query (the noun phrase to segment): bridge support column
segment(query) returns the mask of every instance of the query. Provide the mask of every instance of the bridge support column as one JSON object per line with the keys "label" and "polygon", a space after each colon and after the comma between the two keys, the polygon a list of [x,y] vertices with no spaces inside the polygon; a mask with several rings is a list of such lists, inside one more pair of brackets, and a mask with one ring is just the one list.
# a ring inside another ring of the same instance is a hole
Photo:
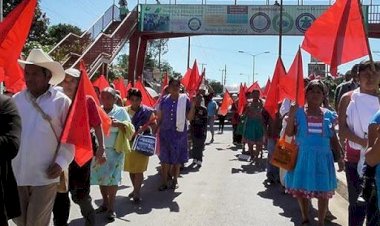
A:
{"label": "bridge support column", "polygon": [[140,37],[140,40],[138,48],[138,52],[136,66],[136,78],[140,78],[143,79],[142,74],[143,76],[143,72],[144,66],[145,58],[147,46],[147,41],[144,37]]}
{"label": "bridge support column", "polygon": [[129,53],[128,72],[128,82],[131,82],[133,86],[134,85],[135,77],[136,62],[138,49],[139,41],[139,35],[136,33],[135,33],[131,36],[129,45],[130,45],[129,49]]}

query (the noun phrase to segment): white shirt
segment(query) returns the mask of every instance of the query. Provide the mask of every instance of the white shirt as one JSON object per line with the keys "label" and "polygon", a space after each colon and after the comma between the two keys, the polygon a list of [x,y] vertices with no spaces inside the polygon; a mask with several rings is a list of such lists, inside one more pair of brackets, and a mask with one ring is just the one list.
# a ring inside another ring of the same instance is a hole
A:
{"label": "white shirt", "polygon": [[[18,186],[42,186],[59,182],[59,178],[53,179],[48,179],[47,174],[47,169],[53,162],[58,142],[54,133],[50,125],[34,107],[31,101],[32,95],[26,90],[24,90],[14,96],[15,102],[21,117],[22,125],[21,142],[18,154],[12,162],[12,165]],[[70,107],[71,101],[66,95],[51,87],[47,92],[38,97],[36,101],[43,111],[52,118],[51,122],[59,138],[64,127],[65,121]],[[64,144],[62,143],[55,162],[60,165],[63,170],[67,169],[74,157],[74,146],[70,144]]]}

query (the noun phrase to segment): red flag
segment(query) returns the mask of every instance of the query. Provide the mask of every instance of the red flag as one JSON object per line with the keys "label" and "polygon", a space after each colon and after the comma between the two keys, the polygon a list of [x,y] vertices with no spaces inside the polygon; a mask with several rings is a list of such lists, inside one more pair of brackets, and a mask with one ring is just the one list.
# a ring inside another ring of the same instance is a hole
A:
{"label": "red flag", "polygon": [[223,98],[221,106],[220,106],[218,114],[221,115],[225,116],[227,114],[229,107],[233,104],[233,100],[231,96],[228,91],[229,90],[226,90],[224,95]]}
{"label": "red flag", "polygon": [[246,86],[241,84],[240,87],[239,94],[238,99],[239,97],[238,104],[238,114],[241,115],[243,114],[245,107],[247,103],[246,92],[247,89]]}
{"label": "red flag", "polygon": [[181,82],[185,87],[190,97],[194,96],[198,90],[199,88],[199,78],[200,80],[199,72],[196,60],[195,59],[192,69],[188,69],[186,73],[182,79]]}
{"label": "red flag", "polygon": [[265,88],[263,92],[263,97],[266,97],[268,93],[270,85],[271,85],[271,81],[270,78],[268,78]]}
{"label": "red flag", "polygon": [[257,81],[255,82],[248,88],[247,87],[247,91],[246,92],[250,93],[254,91],[254,90],[258,90],[260,93],[260,97],[264,96],[263,95],[263,94],[262,90]]}
{"label": "red flag", "polygon": [[93,97],[95,101],[97,104],[97,109],[99,114],[101,118],[103,131],[105,134],[109,134],[111,126],[112,121],[111,120],[108,116],[106,112],[100,107],[100,102],[92,84],[87,73],[84,62],[82,61],[81,60],[80,65],[81,77],[83,77],[84,83],[85,94]]}
{"label": "red flag", "polygon": [[124,78],[122,77],[121,77],[117,78],[117,79],[113,81],[114,86],[115,84],[115,89],[119,91],[120,93],[120,95],[122,99],[126,98],[127,94],[126,92],[126,88],[124,84]]}
{"label": "red flag", "polygon": [[317,59],[331,66],[331,74],[336,76],[338,66],[369,54],[368,51],[369,48],[360,10],[361,10],[358,0],[337,0],[334,4],[317,19],[306,32],[304,40],[301,47]]}
{"label": "red flag", "polygon": [[104,90],[105,88],[110,87],[109,83],[105,77],[106,76],[102,75],[100,77],[93,82],[93,86],[98,87],[100,91]]}
{"label": "red flag", "polygon": [[282,77],[286,76],[286,72],[281,58],[279,57],[277,61],[276,65],[271,84],[269,88],[269,89],[266,100],[264,104],[264,107],[268,113],[269,113],[272,118],[275,118],[275,115],[278,111],[278,103],[282,101],[280,98],[280,91],[279,87],[280,85],[280,81]]}
{"label": "red flag", "polygon": [[[128,92],[132,87],[132,83],[130,82],[128,82],[126,89],[126,93],[128,98],[128,93]],[[131,105],[130,101],[128,100],[130,99],[127,99],[125,103],[124,102],[125,106],[127,106]]]}
{"label": "red flag", "polygon": [[303,75],[303,66],[302,59],[301,50],[299,49],[293,62],[286,76],[283,77],[283,79],[280,79],[280,83],[281,91],[280,99],[287,98],[289,99],[297,102],[298,106],[303,106],[305,103],[305,99]]}
{"label": "red flag", "polygon": [[75,145],[75,155],[74,159],[79,166],[82,166],[90,160],[93,156],[93,152],[91,139],[90,134],[90,129],[88,112],[87,99],[86,99],[84,79],[85,74],[82,74],[75,97],[66,120],[66,124],[62,133],[61,141],[64,143],[69,143]]}
{"label": "red flag", "polygon": [[142,103],[147,106],[152,107],[155,105],[156,101],[149,93],[146,89],[141,80],[137,80],[135,83],[135,88],[137,88],[142,94]]}
{"label": "red flag", "polygon": [[4,74],[3,79],[8,90],[14,90],[11,92],[16,92],[20,90],[25,87],[23,80],[23,72],[20,68],[17,61],[20,57],[21,52],[23,48],[29,33],[30,28],[34,17],[34,13],[37,2],[37,0],[24,0],[13,10],[8,14],[4,21],[0,23],[0,68],[3,68]]}

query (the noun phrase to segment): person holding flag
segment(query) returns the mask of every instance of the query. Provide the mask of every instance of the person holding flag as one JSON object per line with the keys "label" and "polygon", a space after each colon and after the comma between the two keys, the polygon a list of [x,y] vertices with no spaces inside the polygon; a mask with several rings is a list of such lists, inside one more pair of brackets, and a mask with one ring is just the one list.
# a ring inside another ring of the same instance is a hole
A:
{"label": "person holding flag", "polygon": [[15,223],[19,226],[30,225],[49,225],[52,210],[57,192],[57,184],[59,181],[61,173],[66,170],[74,158],[74,147],[72,144],[60,143],[60,135],[64,128],[71,102],[69,98],[59,91],[52,87],[62,82],[65,76],[64,70],[60,63],[53,61],[50,56],[40,49],[33,49],[25,61],[19,60],[19,64],[24,68],[25,74],[26,89],[18,93],[13,97],[21,117],[22,124],[21,143],[19,151],[12,163],[13,168],[16,178],[20,200],[21,212],[21,216],[15,219]]}
{"label": "person holding flag", "polygon": [[[84,217],[86,226],[95,225],[95,212],[91,202],[92,200],[90,194],[90,184],[91,162],[89,159],[85,164],[81,166],[75,161],[72,162],[69,167],[69,190],[74,202],[79,205],[83,217]],[[98,112],[95,100],[89,94],[86,98],[87,109],[89,125],[92,130],[87,132],[91,134],[93,151],[98,162],[105,161],[103,156],[104,152],[104,146],[103,131],[101,125],[101,119]],[[53,209],[54,221],[54,226],[63,226],[67,225],[70,211],[70,201],[68,192],[63,193],[57,193]],[[81,74],[79,70],[72,68],[65,70],[65,80],[61,83],[64,93],[72,100],[74,100],[77,90]]]}
{"label": "person holding flag", "polygon": [[[376,207],[376,200],[370,195],[368,198],[364,193],[364,197],[359,197],[364,187],[369,188],[371,194],[375,172],[372,167],[367,167],[365,175],[363,175],[364,154],[367,148],[368,142],[368,129],[372,118],[380,108],[379,99],[380,95],[379,91],[380,73],[380,62],[375,62],[367,61],[358,65],[358,74],[360,87],[352,91],[345,93],[342,97],[339,104],[339,133],[340,139],[345,141],[345,169],[347,182],[349,207],[348,210],[349,226],[363,225],[366,217],[367,225],[377,225],[379,221],[379,215]],[[367,178],[365,181],[370,186],[365,186],[364,179]]]}
{"label": "person holding flag", "polygon": [[286,173],[285,180],[286,191],[297,199],[301,210],[302,218],[302,225],[307,225],[310,223],[309,218],[309,199],[314,198],[318,198],[318,225],[324,225],[329,200],[334,194],[334,192],[337,187],[337,183],[334,164],[334,160],[333,151],[337,157],[339,166],[339,171],[342,171],[344,167],[343,162],[343,157],[341,153],[341,147],[334,129],[337,117],[335,113],[327,109],[321,107],[326,94],[324,84],[318,80],[312,80],[306,88],[306,103],[305,107],[298,107],[296,103],[292,105],[289,112],[285,132],[287,136],[295,136],[295,141],[298,146],[298,150],[297,161],[294,169]]}

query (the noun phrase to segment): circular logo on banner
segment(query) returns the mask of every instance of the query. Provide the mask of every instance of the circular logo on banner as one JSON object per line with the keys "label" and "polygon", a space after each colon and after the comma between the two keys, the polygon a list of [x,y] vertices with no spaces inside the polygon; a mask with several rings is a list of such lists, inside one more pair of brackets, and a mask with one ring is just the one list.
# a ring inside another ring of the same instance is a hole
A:
{"label": "circular logo on banner", "polygon": [[250,19],[250,26],[253,31],[260,33],[266,32],[270,27],[271,23],[270,17],[266,14],[262,12],[257,12],[259,13],[255,13]]}
{"label": "circular logo on banner", "polygon": [[296,28],[303,33],[310,27],[314,20],[316,20],[315,16],[309,13],[303,13],[299,15],[296,20]]}
{"label": "circular logo on banner", "polygon": [[190,30],[195,31],[199,30],[201,27],[201,21],[197,18],[193,17],[195,18],[191,18],[188,22],[188,26]]}
{"label": "circular logo on banner", "polygon": [[[282,26],[282,31],[283,33],[287,33],[292,30],[294,22],[293,18],[287,13],[285,12],[283,13]],[[273,22],[273,29],[277,32],[279,32],[280,24],[280,16],[279,14],[275,16],[274,15]]]}

